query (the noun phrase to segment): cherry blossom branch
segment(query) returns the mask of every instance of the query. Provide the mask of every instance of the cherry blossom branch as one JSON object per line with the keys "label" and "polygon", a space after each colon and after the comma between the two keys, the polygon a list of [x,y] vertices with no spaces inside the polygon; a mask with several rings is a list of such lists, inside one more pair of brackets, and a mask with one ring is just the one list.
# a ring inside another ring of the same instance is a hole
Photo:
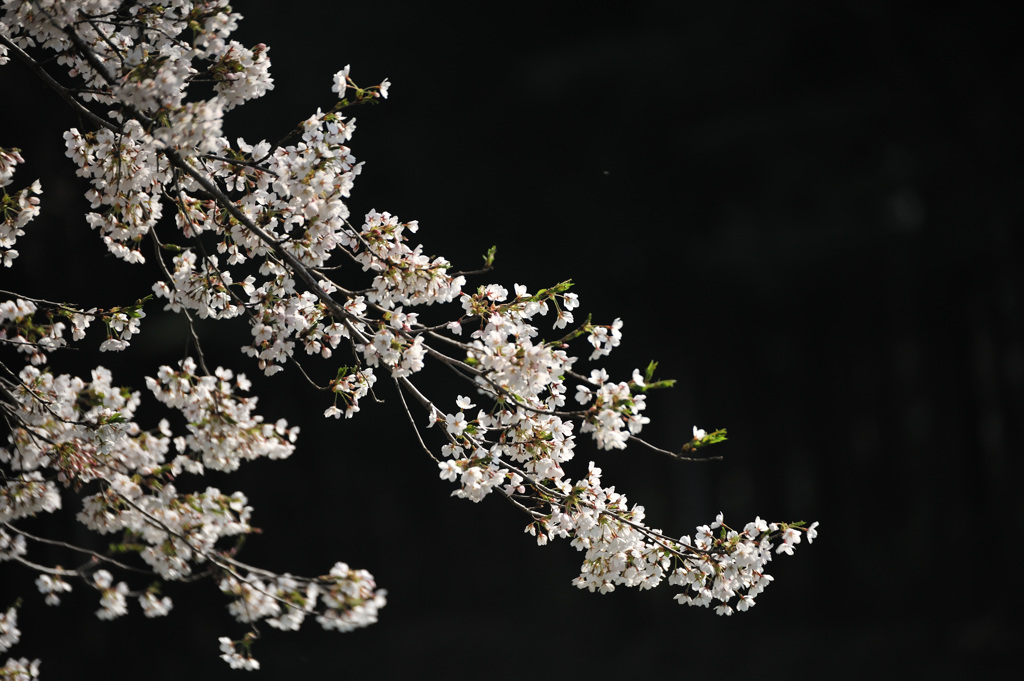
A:
{"label": "cherry blossom branch", "polygon": [[630,442],[635,442],[651,450],[668,456],[676,460],[690,462],[700,462],[721,461],[725,457],[719,456],[693,457],[689,457],[656,446],[637,436],[631,435],[628,438]]}
{"label": "cherry blossom branch", "polygon": [[[35,542],[55,546],[90,556],[95,561],[109,563],[123,570],[148,575],[152,573],[150,571],[141,569],[127,564],[93,550],[74,545],[67,542],[60,541],[37,536],[27,532],[9,523],[3,523],[3,526]],[[77,573],[80,571],[76,570],[73,572]]]}
{"label": "cherry blossom branch", "polygon": [[115,125],[95,114],[76,99],[69,90],[59,83],[28,54],[2,34],[0,34],[0,45],[4,46],[29,68],[32,72],[60,97],[77,113],[85,118],[95,125],[113,131],[118,130]]}
{"label": "cherry blossom branch", "polygon": [[350,316],[335,300],[325,293],[305,267],[265,232],[240,211],[237,207],[215,184],[185,161],[175,149],[165,149],[161,151],[174,166],[191,177],[206,191],[236,220],[242,224],[275,252],[307,286],[328,308],[333,316],[344,319]]}
{"label": "cherry blossom branch", "polygon": [[[377,367],[392,377],[405,416],[441,478],[456,483],[455,495],[478,501],[495,489],[529,517],[539,544],[560,536],[585,553],[576,586],[606,592],[620,585],[648,588],[665,580],[680,588],[679,603],[716,606],[718,614],[747,609],[771,579],[763,573],[772,551],[790,553],[803,535],[812,541],[816,525],[766,523],[759,518],[737,532],[721,519],[677,540],[645,525],[643,508],[601,483],[601,471],[592,462],[585,477],[573,481],[562,467],[573,458],[577,435],[589,433],[603,451],[635,444],[682,461],[708,461],[685,454],[724,439],[724,431],[699,432],[676,453],[642,440],[646,392],[672,382],[652,380],[654,365],[627,381],[614,381],[601,367],[579,374],[571,348],[589,343],[592,363],[619,346],[621,319],[607,325],[572,324],[578,301],[569,280],[532,294],[516,283],[514,295],[496,283],[465,290],[465,275],[491,271],[494,248],[484,257],[485,269],[463,274],[408,240],[419,224],[371,210],[360,227],[349,222],[346,199],[359,166],[346,146],[354,128],[338,111],[386,97],[388,84],[359,89],[346,67],[333,77],[337,103],[313,115],[277,144],[231,144],[220,131],[224,112],[270,90],[266,47],[228,42],[235,17],[223,0],[181,5],[173,13],[151,4],[116,8],[100,0],[9,4],[0,14],[0,63],[12,51],[97,129],[65,133],[67,154],[90,185],[88,221],[114,255],[132,264],[145,261],[138,246],[149,231],[163,277],[153,290],[185,317],[195,354],[145,380],[159,402],[185,416],[187,435],[174,438],[167,420],[148,432],[132,421],[138,394],[111,386],[109,372],[97,366],[91,383],[51,372],[43,352],[64,344],[63,322],[35,320],[31,302],[4,303],[1,321],[26,362],[19,373],[3,365],[2,411],[15,436],[0,453],[0,517],[14,519],[59,509],[60,491],[98,481],[101,492],[86,497],[78,520],[97,533],[122,531],[123,540],[110,551],[135,551],[162,581],[219,577],[237,620],[294,629],[314,609],[323,627],[344,630],[372,623],[385,598],[369,574],[338,563],[327,576],[301,579],[246,565],[235,557],[252,528],[244,494],[224,495],[215,489],[180,495],[173,485],[181,472],[232,471],[248,459],[290,456],[297,429],[249,413],[254,399],[235,396],[233,386],[248,392],[248,381],[219,366],[210,373],[193,313],[218,320],[244,314],[253,337],[243,350],[269,375],[291,364],[316,389],[295,345],[328,358],[344,342],[354,358],[328,383],[335,402],[323,415],[350,418],[373,391]],[[458,395],[453,413],[419,389],[413,375],[435,361],[472,385],[487,403],[473,415],[471,398]],[[97,313],[108,333],[100,351],[124,349],[143,315],[142,302]],[[8,246],[38,210],[35,189],[4,200],[4,266],[18,254]],[[103,594],[102,618],[122,613],[127,586],[98,569],[92,584]],[[55,52],[81,90],[61,86],[19,42]],[[336,257],[372,273],[369,288],[343,287],[332,279]],[[427,444],[405,394],[420,404],[445,440],[438,457]],[[156,229],[168,202],[189,245],[162,245]],[[413,310],[432,303],[453,304],[452,323],[425,326]],[[245,636],[243,657],[230,639],[221,639],[223,657],[233,666],[255,668]],[[25,537],[0,531],[0,557],[24,558]],[[541,341],[536,320],[554,310],[554,329],[570,329],[555,341]],[[96,313],[66,309],[75,342]],[[213,83],[214,97],[188,101],[188,86],[199,81]],[[0,154],[0,183],[6,184],[20,154]],[[230,266],[248,261],[259,274],[235,283]],[[115,122],[103,120],[83,104],[98,99]],[[147,591],[146,614],[169,608]],[[456,339],[465,323],[474,325],[469,342]],[[572,386],[580,409],[564,408]]]}

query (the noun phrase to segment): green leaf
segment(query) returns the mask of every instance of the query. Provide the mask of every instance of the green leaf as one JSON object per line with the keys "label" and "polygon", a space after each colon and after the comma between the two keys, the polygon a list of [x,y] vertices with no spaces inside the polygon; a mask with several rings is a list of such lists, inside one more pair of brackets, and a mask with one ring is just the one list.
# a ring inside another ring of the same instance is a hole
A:
{"label": "green leaf", "polygon": [[494,261],[497,247],[493,244],[487,251],[485,255],[483,256],[485,267],[489,268],[493,266]]}
{"label": "green leaf", "polygon": [[653,380],[654,372],[656,371],[658,364],[656,361],[652,360],[649,363],[645,371],[645,383],[651,383]]}

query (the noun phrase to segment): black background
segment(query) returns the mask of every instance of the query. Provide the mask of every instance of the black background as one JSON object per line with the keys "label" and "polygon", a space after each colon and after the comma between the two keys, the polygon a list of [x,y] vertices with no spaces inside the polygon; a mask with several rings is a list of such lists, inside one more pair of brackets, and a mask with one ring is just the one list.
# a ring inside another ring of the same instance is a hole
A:
{"label": "black background", "polygon": [[[647,507],[649,522],[677,536],[723,512],[737,527],[754,518],[821,521],[819,540],[773,562],[775,580],[752,611],[728,618],[674,604],[671,588],[596,596],[571,587],[580,556],[563,541],[540,549],[521,531],[526,519],[496,497],[477,505],[455,498],[420,449],[389,387],[352,422],[323,421],[324,401],[287,374],[260,382],[262,413],[303,426],[298,452],[287,462],[260,462],[212,483],[249,494],[264,534],[250,540],[242,557],[269,568],[316,575],[339,559],[370,570],[390,595],[378,625],[349,634],[326,634],[310,621],[298,635],[262,628],[260,678],[414,677],[443,673],[459,678],[674,672],[733,676],[851,678],[904,665],[927,678],[950,678],[1007,664],[1022,632],[1016,617],[1023,359],[1019,112],[1009,104],[1021,76],[1016,24],[996,13],[920,3],[527,3],[469,9],[429,3],[241,3],[240,42],[269,44],[276,90],[229,115],[226,134],[273,141],[330,99],[331,75],[349,62],[356,83],[394,82],[386,104],[357,112],[354,154],[366,163],[349,204],[356,216],[372,208],[419,220],[425,249],[470,270],[490,244],[498,245],[497,270],[482,280],[539,287],[570,278],[594,321],[624,320],[624,341],[609,362],[621,378],[655,358],[677,387],[649,398],[650,439],[677,447],[693,426],[730,429],[719,464],[681,465],[637,449],[603,454],[581,437],[576,465],[595,459],[618,489]],[[231,673],[217,657],[217,636],[242,634],[211,583],[169,589],[177,606],[165,620],[97,621],[95,597],[80,586],[59,610],[44,607],[27,573],[4,565],[1,606],[21,594],[23,642],[9,654],[43,658],[43,678],[222,678]],[[59,132],[79,123],[14,62],[0,70],[4,146],[20,146],[29,162],[15,177],[15,186],[43,180],[43,212],[19,244],[23,256],[1,281],[25,294],[109,306],[145,295],[150,274],[115,262],[81,220],[83,205]],[[125,384],[182,355],[183,331],[154,305],[130,354],[100,358]],[[258,370],[236,352],[245,331],[207,327],[213,360],[258,379]],[[58,370],[78,369],[97,359],[81,352],[54,355]],[[48,519],[38,525],[74,533],[72,520]],[[40,562],[71,561],[65,554],[37,552]]]}

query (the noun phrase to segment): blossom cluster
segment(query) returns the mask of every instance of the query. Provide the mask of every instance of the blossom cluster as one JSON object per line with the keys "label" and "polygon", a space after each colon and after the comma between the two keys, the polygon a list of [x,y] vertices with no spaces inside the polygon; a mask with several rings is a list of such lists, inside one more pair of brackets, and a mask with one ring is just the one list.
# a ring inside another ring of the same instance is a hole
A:
{"label": "blossom cluster", "polygon": [[[224,115],[273,89],[267,45],[244,46],[230,38],[240,17],[225,1],[26,0],[5,2],[0,17],[0,65],[12,55],[39,69],[47,52],[73,89],[49,82],[91,128],[64,133],[66,156],[89,186],[87,223],[114,255],[128,265],[149,265],[161,274],[151,289],[166,313],[179,315],[199,345],[197,320],[243,319],[249,328],[241,351],[267,376],[317,361],[331,362],[339,349],[356,364],[329,368],[334,379],[318,387],[330,396],[323,416],[352,418],[383,375],[424,410],[431,433],[416,433],[456,496],[478,502],[496,491],[525,513],[539,545],[561,537],[585,555],[575,585],[604,594],[622,585],[646,590],[664,582],[679,588],[678,603],[711,606],[722,615],[748,609],[770,581],[766,564],[816,533],[816,524],[751,522],[738,531],[717,520],[689,535],[674,538],[646,524],[645,509],[603,483],[601,469],[591,462],[581,477],[573,477],[576,436],[589,434],[600,450],[621,450],[634,443],[678,457],[725,438],[699,429],[676,450],[663,450],[643,441],[647,393],[670,383],[653,379],[654,365],[618,381],[599,365],[581,374],[575,348],[582,346],[593,364],[621,345],[623,323],[576,322],[579,300],[568,281],[533,292],[520,284],[468,286],[467,275],[412,241],[420,225],[374,209],[352,222],[347,200],[362,167],[348,148],[356,126],[345,110],[386,98],[391,83],[360,88],[346,66],[332,76],[336,103],[311,115],[279,143],[226,138]],[[132,596],[146,616],[167,615],[173,604],[152,587],[137,591],[111,571],[142,565],[161,582],[211,577],[228,600],[228,611],[245,626],[263,621],[276,628],[295,631],[309,616],[327,630],[347,631],[374,623],[387,598],[369,572],[337,562],[327,575],[311,578],[271,572],[238,561],[241,539],[255,531],[247,496],[195,482],[209,471],[233,472],[250,460],[292,457],[300,429],[259,416],[248,378],[224,367],[208,369],[201,350],[145,379],[148,396],[171,414],[147,430],[134,419],[144,393],[114,385],[111,372],[96,366],[88,380],[51,369],[50,356],[70,343],[84,345],[91,324],[107,329],[100,351],[124,351],[146,327],[145,299],[104,310],[24,298],[0,301],[0,345],[16,349],[0,376],[0,409],[13,430],[0,455],[0,557],[42,571],[36,583],[47,604],[57,604],[76,578],[100,595],[99,618],[122,617]],[[18,528],[19,519],[65,509],[65,501],[82,504],[74,517],[95,534],[116,539],[81,568],[46,568],[26,558],[34,538]],[[9,267],[24,224],[39,213],[37,184],[5,200],[0,248]],[[466,381],[470,396],[421,389],[417,375],[433,360]],[[219,639],[223,658],[232,668],[257,669],[249,636]],[[0,188],[9,183],[20,153],[0,148]],[[0,619],[9,646],[17,642],[15,610]],[[37,675],[37,662],[10,661],[11,674]],[[214,83],[203,92],[189,90],[194,82]],[[442,442],[435,450],[426,444],[430,434]],[[156,255],[142,255],[146,240]]]}
{"label": "blossom cluster", "polygon": [[[188,358],[177,368],[163,367],[146,384],[156,400],[184,415],[187,433],[175,437],[166,418],[152,431],[143,431],[133,419],[141,394],[116,387],[108,370],[96,368],[90,381],[25,365],[11,394],[18,406],[7,414],[16,424],[7,447],[0,449],[0,462],[11,470],[0,491],[0,559],[24,562],[28,543],[14,522],[28,516],[61,510],[63,496],[99,483],[101,491],[81,496],[82,509],[75,516],[84,526],[101,535],[118,535],[114,554],[136,554],[159,579],[182,581],[201,571],[224,575],[235,591],[261,595],[271,606],[258,611],[250,599],[233,601],[228,610],[242,623],[264,618],[280,628],[295,629],[307,613],[314,613],[324,628],[354,628],[372,623],[386,599],[367,572],[336,567],[329,576],[315,579],[281,577],[273,590],[264,585],[264,577],[231,558],[231,539],[254,532],[250,522],[253,510],[242,491],[226,495],[212,486],[197,492],[180,492],[174,481],[187,474],[200,475],[207,469],[229,471],[254,458],[284,458],[291,454],[299,431],[282,420],[267,424],[253,411],[257,399],[234,394],[250,387],[244,376],[219,368],[210,376],[196,376],[196,364]],[[66,577],[84,578],[100,595],[99,619],[111,619],[128,613],[128,596],[135,596],[146,617],[163,616],[173,607],[170,599],[149,590],[134,593],[124,581],[115,582],[109,569],[54,569],[36,580],[48,605],[59,605],[61,594],[72,590]],[[307,594],[300,604],[290,596],[298,588]],[[121,565],[111,554],[111,565]]]}
{"label": "blossom cluster", "polygon": [[7,344],[28,356],[29,362],[37,367],[47,363],[47,354],[68,344],[65,333],[70,330],[72,342],[81,340],[92,323],[99,318],[105,327],[107,339],[99,345],[99,351],[119,351],[129,347],[131,338],[141,330],[141,319],[146,316],[140,300],[133,305],[115,307],[108,310],[89,309],[85,310],[56,305],[41,306],[34,301],[18,298],[0,302],[0,342]]}
{"label": "blossom cluster", "polygon": [[19,642],[21,633],[17,626],[17,610],[12,607],[5,612],[0,614],[0,652],[5,652]]}
{"label": "blossom cluster", "polygon": [[196,362],[187,357],[177,370],[163,365],[155,378],[147,378],[147,386],[160,402],[181,412],[185,418],[189,434],[174,441],[177,452],[188,455],[175,460],[190,472],[201,474],[204,466],[212,470],[235,471],[243,460],[254,460],[259,458],[282,459],[291,456],[299,431],[298,427],[289,428],[283,418],[272,424],[265,423],[262,416],[251,413],[257,402],[257,397],[239,397],[234,394],[235,388],[245,392],[252,386],[243,374],[236,377],[230,369],[217,368],[212,376],[198,376]]}
{"label": "blossom cluster", "polygon": [[75,163],[78,175],[89,179],[92,187],[86,194],[93,209],[104,207],[104,212],[92,211],[85,216],[90,227],[98,231],[105,245],[115,256],[128,262],[141,263],[145,262],[140,243],[162,216],[162,203],[159,196],[161,186],[168,180],[169,168],[165,165],[160,167],[158,153],[151,138],[138,121],[128,119],[118,131],[102,128],[94,133],[82,134],[74,127],[64,134],[68,157]]}
{"label": "blossom cluster", "polygon": [[[16,165],[25,162],[18,149],[8,149],[0,147],[0,255],[4,267],[11,267],[14,260],[19,254],[15,247],[18,238],[25,235],[24,227],[39,214],[39,196],[42,192],[41,186],[38,180],[33,181],[30,186],[13,194],[7,192],[6,187],[12,183]],[[0,64],[4,63],[0,58]]]}
{"label": "blossom cluster", "polygon": [[40,660],[29,660],[26,658],[10,658],[6,662],[3,667],[0,667],[0,677],[14,681],[28,681],[39,678],[39,674]]}

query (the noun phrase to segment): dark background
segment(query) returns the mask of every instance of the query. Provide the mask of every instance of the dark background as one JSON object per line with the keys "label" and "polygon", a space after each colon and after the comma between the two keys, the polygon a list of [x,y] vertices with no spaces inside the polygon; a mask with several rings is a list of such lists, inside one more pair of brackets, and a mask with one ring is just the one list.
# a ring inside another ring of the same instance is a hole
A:
{"label": "dark background", "polygon": [[[540,549],[521,531],[526,519],[495,496],[478,505],[456,499],[420,450],[389,387],[352,422],[323,421],[324,403],[287,374],[261,382],[263,413],[303,426],[298,452],[287,462],[258,462],[216,484],[248,493],[265,534],[251,539],[242,558],[278,570],[318,574],[339,559],[370,570],[390,595],[378,625],[348,635],[326,634],[310,621],[298,635],[264,629],[257,650],[264,678],[415,677],[444,673],[459,678],[674,672],[769,678],[850,678],[905,665],[924,678],[950,678],[1007,665],[1023,631],[1016,616],[1022,397],[1020,113],[1009,104],[1021,76],[1018,25],[998,13],[913,3],[520,3],[469,10],[414,2],[298,3],[286,15],[280,3],[250,2],[236,39],[269,44],[276,87],[266,98],[229,114],[227,136],[276,139],[317,108],[331,106],[331,75],[349,62],[357,83],[394,82],[387,104],[359,111],[353,153],[366,164],[349,205],[356,217],[372,207],[420,221],[425,248],[471,270],[489,245],[498,245],[497,270],[482,280],[543,286],[572,277],[585,314],[625,320],[623,344],[609,362],[623,376],[653,358],[678,387],[650,398],[650,439],[678,447],[693,426],[730,429],[722,463],[681,465],[637,449],[601,454],[581,437],[576,464],[596,459],[611,484],[648,508],[648,522],[678,536],[722,512],[737,527],[754,518],[821,521],[819,540],[773,562],[775,582],[752,611],[728,618],[674,604],[671,587],[598,596],[571,587],[580,556],[563,541]],[[22,641],[10,654],[43,658],[43,678],[222,678],[230,673],[217,656],[217,636],[241,636],[212,584],[170,589],[177,607],[165,620],[97,621],[95,597],[80,586],[60,609],[46,609],[21,571],[3,567],[3,604],[23,590]],[[6,146],[20,146],[31,165],[16,174],[16,187],[41,177],[44,212],[19,244],[23,259],[2,275],[3,288],[107,307],[146,294],[145,275],[113,261],[87,227],[59,132],[78,123],[13,62],[0,71]],[[155,304],[132,355],[102,357],[124,384],[181,355],[181,328],[160,323]],[[257,378],[258,371],[234,351],[245,336],[220,337],[214,326],[208,341],[222,363]],[[95,357],[53,356],[61,371]]]}

